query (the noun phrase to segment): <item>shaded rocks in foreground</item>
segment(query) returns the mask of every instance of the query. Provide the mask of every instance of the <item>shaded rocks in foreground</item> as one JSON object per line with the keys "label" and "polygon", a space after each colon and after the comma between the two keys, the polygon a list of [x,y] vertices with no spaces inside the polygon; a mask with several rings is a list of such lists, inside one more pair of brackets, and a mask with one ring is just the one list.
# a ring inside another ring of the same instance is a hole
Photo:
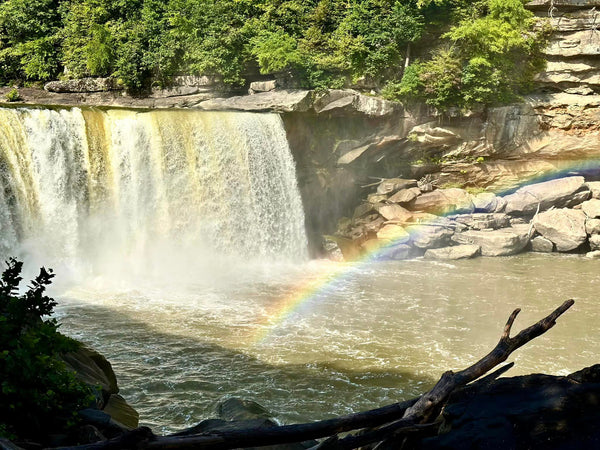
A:
{"label": "shaded rocks in foreground", "polygon": [[577,252],[600,251],[600,199],[595,198],[600,190],[599,182],[588,182],[581,176],[571,176],[524,186],[513,193],[502,197],[490,192],[480,192],[474,195],[466,190],[456,188],[440,189],[424,192],[417,181],[397,178],[382,180],[364,202],[356,208],[352,219],[344,218],[339,221],[336,235],[329,237],[327,253],[348,260],[360,258],[363,254],[375,254],[382,259],[403,259],[425,255],[429,259],[457,259],[476,256],[507,256],[530,250],[537,252]]}

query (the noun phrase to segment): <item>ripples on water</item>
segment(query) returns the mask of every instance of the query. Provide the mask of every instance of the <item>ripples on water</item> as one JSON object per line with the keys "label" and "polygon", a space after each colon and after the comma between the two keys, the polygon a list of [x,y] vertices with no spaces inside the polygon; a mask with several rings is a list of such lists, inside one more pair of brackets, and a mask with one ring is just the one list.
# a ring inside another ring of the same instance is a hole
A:
{"label": "ripples on water", "polygon": [[314,420],[381,406],[416,395],[431,386],[444,370],[462,368],[476,361],[496,344],[509,313],[518,306],[523,309],[514,327],[515,332],[544,316],[568,298],[576,298],[576,304],[551,331],[516,352],[512,359],[517,365],[507,375],[537,372],[565,374],[598,362],[598,313],[599,262],[578,256],[528,254],[502,258],[484,258],[448,263],[417,260],[401,262],[378,262],[360,266],[345,266],[323,295],[309,296],[286,316],[278,319],[276,312],[283,310],[282,298],[291,302],[326,273],[340,271],[340,266],[318,260],[299,266],[268,268],[239,268],[217,281],[212,277],[162,284],[157,281],[133,284],[139,288],[108,284],[108,280],[98,279],[61,293],[58,311],[63,331],[91,345],[109,358],[118,376],[123,395],[139,410],[142,422],[160,432],[174,431],[214,415],[214,403],[226,396],[246,397],[260,402],[285,423]]}

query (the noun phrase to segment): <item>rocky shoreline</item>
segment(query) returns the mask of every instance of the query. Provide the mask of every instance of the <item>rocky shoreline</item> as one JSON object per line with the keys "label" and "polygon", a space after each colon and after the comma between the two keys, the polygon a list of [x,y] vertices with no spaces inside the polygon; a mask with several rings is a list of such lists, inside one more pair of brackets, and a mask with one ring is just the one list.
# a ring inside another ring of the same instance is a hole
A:
{"label": "rocky shoreline", "polygon": [[419,181],[396,178],[382,180],[377,187],[354,211],[353,217],[340,219],[335,236],[325,236],[323,246],[329,258],[336,260],[351,260],[374,255],[383,259],[400,260],[422,256],[429,259],[452,260],[482,256],[509,256],[525,251],[544,252],[569,252],[584,253],[590,258],[600,258],[600,182],[588,181],[582,176],[570,176],[524,186],[512,193],[502,196],[489,192],[472,193],[460,188],[437,189],[426,177]]}

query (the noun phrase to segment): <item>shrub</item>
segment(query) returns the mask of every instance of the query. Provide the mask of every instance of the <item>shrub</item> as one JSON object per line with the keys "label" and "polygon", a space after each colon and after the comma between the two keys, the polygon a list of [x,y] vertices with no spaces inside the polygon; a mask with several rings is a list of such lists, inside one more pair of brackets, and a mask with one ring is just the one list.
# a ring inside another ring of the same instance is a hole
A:
{"label": "shrub", "polygon": [[18,89],[14,88],[5,94],[5,98],[7,102],[15,102],[21,100],[21,98]]}
{"label": "shrub", "polygon": [[19,294],[22,263],[11,257],[0,281],[0,436],[12,438],[25,438],[39,440],[41,436],[62,431],[75,423],[78,410],[87,407],[93,399],[93,395],[88,387],[76,379],[74,374],[66,368],[60,358],[61,354],[77,349],[79,343],[60,334],[56,318],[43,318],[51,315],[56,302],[44,294],[53,277],[52,271],[42,268],[23,294]]}

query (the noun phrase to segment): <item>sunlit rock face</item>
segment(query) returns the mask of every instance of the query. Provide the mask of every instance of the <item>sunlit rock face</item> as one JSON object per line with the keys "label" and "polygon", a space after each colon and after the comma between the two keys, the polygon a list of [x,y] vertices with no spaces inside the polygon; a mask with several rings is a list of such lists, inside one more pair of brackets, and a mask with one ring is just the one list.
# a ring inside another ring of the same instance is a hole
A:
{"label": "sunlit rock face", "polygon": [[60,261],[78,269],[105,266],[143,270],[169,264],[170,260],[186,261],[227,255],[235,258],[254,259],[268,258],[303,259],[307,253],[303,211],[295,176],[295,168],[280,116],[272,114],[183,111],[162,111],[140,112],[121,110],[73,109],[0,108],[0,251],[3,257],[17,253],[40,258],[44,264]]}

